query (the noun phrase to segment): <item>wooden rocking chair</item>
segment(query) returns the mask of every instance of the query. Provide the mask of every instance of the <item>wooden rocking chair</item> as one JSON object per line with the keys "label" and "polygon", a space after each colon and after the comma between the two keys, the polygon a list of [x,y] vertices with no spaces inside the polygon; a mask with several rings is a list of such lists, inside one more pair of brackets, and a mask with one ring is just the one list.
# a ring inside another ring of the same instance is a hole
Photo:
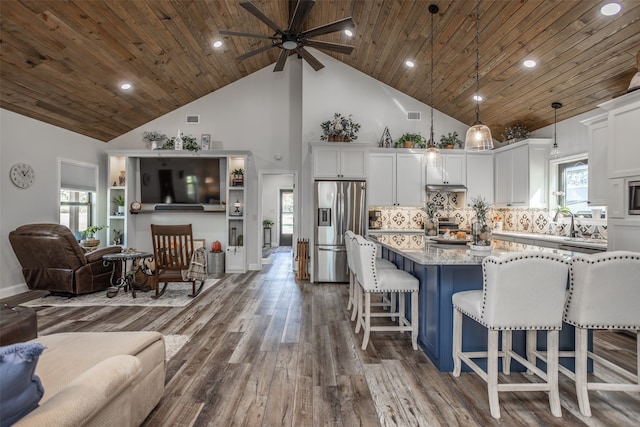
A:
{"label": "wooden rocking chair", "polygon": [[[155,285],[156,292],[155,299],[163,295],[169,282],[192,283],[192,294],[187,295],[190,297],[196,297],[201,291],[205,282],[202,279],[198,289],[196,290],[196,280],[183,277],[183,272],[189,269],[194,250],[193,245],[192,228],[191,224],[185,225],[161,225],[151,224],[151,231],[154,250],[156,287]],[[163,282],[162,290],[158,289]]]}

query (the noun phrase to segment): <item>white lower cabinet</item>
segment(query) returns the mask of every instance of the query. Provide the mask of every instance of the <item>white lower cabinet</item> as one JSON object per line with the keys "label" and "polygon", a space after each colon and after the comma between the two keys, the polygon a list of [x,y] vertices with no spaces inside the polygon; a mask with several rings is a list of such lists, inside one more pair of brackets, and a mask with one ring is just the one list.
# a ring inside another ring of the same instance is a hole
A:
{"label": "white lower cabinet", "polygon": [[422,206],[424,199],[424,180],[423,155],[419,153],[394,153],[386,151],[387,152],[372,152],[369,156],[369,175],[367,181],[367,204],[371,206]]}

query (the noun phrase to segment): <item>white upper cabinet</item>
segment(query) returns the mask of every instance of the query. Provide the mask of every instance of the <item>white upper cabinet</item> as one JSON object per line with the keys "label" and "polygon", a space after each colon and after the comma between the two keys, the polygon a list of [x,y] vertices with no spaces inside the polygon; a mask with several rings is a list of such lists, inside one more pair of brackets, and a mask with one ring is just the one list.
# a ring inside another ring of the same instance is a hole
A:
{"label": "white upper cabinet", "polygon": [[333,143],[325,143],[328,145],[316,146],[312,146],[314,178],[347,179],[366,179],[367,174],[368,154],[368,147],[356,147],[357,144],[351,144],[345,145]]}
{"label": "white upper cabinet", "polygon": [[386,150],[382,152],[372,152],[369,156],[369,175],[367,181],[367,204],[373,206],[422,206],[424,201],[424,178],[423,157],[422,153],[396,153]]}
{"label": "white upper cabinet", "polygon": [[616,178],[640,175],[640,148],[638,132],[640,120],[640,91],[635,91],[599,105],[604,110],[608,111],[607,140],[607,169],[609,178]]}
{"label": "white upper cabinet", "polygon": [[588,203],[592,206],[604,206],[608,204],[607,161],[607,147],[608,127],[607,114],[601,114],[595,117],[580,122],[588,126],[588,141],[589,147],[588,170],[589,181],[588,192]]}
{"label": "white upper cabinet", "polygon": [[495,190],[495,207],[529,207],[546,208],[548,203],[547,199],[548,187],[548,150],[550,139],[530,139],[505,147],[495,150],[494,162]]}
{"label": "white upper cabinet", "polygon": [[466,157],[464,153],[445,153],[445,150],[441,150],[441,167],[431,167],[427,166],[426,171],[426,183],[433,185],[466,185]]}
{"label": "white upper cabinet", "polygon": [[481,153],[467,153],[466,158],[467,197],[467,204],[470,204],[472,198],[480,196],[484,198],[490,204],[494,204],[494,166],[493,153],[489,152]]}

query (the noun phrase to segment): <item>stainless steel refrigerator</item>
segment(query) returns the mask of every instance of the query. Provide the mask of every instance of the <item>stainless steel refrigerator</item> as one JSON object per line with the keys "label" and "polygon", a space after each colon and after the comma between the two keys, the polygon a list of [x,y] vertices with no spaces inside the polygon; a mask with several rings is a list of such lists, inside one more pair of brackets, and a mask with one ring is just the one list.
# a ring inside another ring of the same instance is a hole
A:
{"label": "stainless steel refrigerator", "polygon": [[314,282],[348,282],[348,270],[344,234],[348,229],[357,234],[363,234],[365,230],[365,181],[315,181],[315,200],[314,256]]}

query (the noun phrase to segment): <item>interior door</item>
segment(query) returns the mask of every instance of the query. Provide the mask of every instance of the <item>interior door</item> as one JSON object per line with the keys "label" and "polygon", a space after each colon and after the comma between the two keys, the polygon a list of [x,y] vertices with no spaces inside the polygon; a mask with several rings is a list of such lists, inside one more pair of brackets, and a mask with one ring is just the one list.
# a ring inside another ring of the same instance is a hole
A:
{"label": "interior door", "polygon": [[293,219],[294,211],[294,204],[293,189],[287,189],[285,190],[280,190],[279,204],[280,216],[280,221],[279,246],[292,246],[293,227],[294,223]]}

